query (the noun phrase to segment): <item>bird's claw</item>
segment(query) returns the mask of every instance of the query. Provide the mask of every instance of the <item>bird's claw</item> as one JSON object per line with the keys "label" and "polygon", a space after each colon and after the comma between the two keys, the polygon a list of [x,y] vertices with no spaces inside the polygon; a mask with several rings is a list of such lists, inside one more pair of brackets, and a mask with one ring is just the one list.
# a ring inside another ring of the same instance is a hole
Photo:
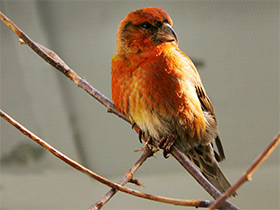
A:
{"label": "bird's claw", "polygon": [[172,147],[174,143],[176,138],[175,139],[175,135],[171,134],[172,135],[162,137],[160,140],[160,141],[158,145],[159,148],[163,149],[163,156],[166,158],[168,158],[168,154],[170,153],[171,147]]}
{"label": "bird's claw", "polygon": [[132,125],[132,129],[134,129],[135,128],[137,132],[138,129],[138,137],[141,144],[142,144],[142,137],[144,137],[145,133],[138,127],[136,123],[133,123]]}
{"label": "bird's claw", "polygon": [[143,137],[145,133],[140,129],[139,130],[139,136],[138,137],[141,144],[142,144],[142,135]]}

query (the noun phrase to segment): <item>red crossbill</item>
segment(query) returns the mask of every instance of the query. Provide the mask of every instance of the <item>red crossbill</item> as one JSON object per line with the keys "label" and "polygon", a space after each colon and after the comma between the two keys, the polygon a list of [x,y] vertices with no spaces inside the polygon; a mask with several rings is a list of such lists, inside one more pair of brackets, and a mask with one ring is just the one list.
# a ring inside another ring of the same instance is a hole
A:
{"label": "red crossbill", "polygon": [[[153,7],[136,10],[128,14],[126,18],[121,21],[118,31],[116,52],[112,59],[112,67],[111,71],[112,79],[112,97],[115,107],[121,112],[127,116],[131,123],[139,128],[140,138],[142,136],[147,139],[149,137],[153,146],[163,148],[165,157],[173,144],[191,160],[196,165],[197,165],[203,174],[220,192],[223,192],[231,186],[223,174],[217,162],[225,158],[223,149],[217,131],[217,122],[212,104],[206,93],[196,68],[188,56],[178,48],[178,42],[176,34],[172,27],[172,21],[168,14],[160,8]],[[217,146],[217,152],[213,147],[214,142]]]}

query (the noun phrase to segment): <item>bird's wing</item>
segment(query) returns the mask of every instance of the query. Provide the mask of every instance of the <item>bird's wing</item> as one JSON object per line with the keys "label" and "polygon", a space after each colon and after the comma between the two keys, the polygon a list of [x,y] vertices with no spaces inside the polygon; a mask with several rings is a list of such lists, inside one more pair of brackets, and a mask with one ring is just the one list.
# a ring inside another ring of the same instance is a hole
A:
{"label": "bird's wing", "polygon": [[[207,96],[205,91],[202,85],[200,84],[198,84],[195,86],[197,95],[201,104],[201,107],[203,111],[208,112],[215,118],[214,108],[208,96]],[[219,136],[217,135],[216,139],[215,137],[215,142],[217,147],[218,153],[215,150],[215,154],[216,160],[220,162],[221,161],[226,158],[225,157],[225,156],[221,141],[220,140]]]}
{"label": "bird's wing", "polygon": [[197,95],[201,104],[201,107],[203,111],[210,112],[215,118],[214,108],[210,100],[206,94],[204,89],[202,85],[197,85],[195,86]]}

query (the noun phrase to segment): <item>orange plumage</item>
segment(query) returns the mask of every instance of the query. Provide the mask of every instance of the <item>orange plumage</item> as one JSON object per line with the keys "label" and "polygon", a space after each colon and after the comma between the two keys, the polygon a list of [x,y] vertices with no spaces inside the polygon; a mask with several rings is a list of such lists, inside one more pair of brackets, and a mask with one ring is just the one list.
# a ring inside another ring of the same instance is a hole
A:
{"label": "orange plumage", "polygon": [[[197,165],[208,180],[222,192],[231,186],[224,176],[216,161],[224,160],[224,154],[222,146],[217,133],[217,124],[213,107],[209,99],[206,94],[199,75],[192,61],[178,48],[177,41],[177,37],[172,27],[172,20],[166,12],[159,8],[151,7],[136,10],[128,14],[126,18],[121,21],[118,32],[116,53],[112,59],[112,98],[116,108],[127,116],[132,124],[136,124],[145,137],[151,136],[153,146],[161,146],[163,141],[172,139],[173,143]],[[218,152],[214,151],[212,144],[213,139],[217,143]]]}

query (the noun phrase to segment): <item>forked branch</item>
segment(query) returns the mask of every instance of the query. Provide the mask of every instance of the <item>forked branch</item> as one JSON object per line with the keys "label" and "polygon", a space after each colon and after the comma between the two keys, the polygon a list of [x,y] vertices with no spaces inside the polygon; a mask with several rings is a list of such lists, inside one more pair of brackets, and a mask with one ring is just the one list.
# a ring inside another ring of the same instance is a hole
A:
{"label": "forked branch", "polygon": [[106,185],[111,188],[139,197],[160,202],[172,204],[185,206],[204,207],[208,207],[211,203],[210,201],[196,200],[190,200],[176,199],[159,196],[154,195],[141,192],[128,188],[122,186],[122,185],[114,183],[107,179],[95,173],[71,159],[64,154],[47,143],[42,139],[34,134],[23,126],[8,115],[0,109],[0,116],[7,121],[25,135],[27,136],[38,144],[63,161],[72,167],[82,172],[100,182]]}
{"label": "forked branch", "polygon": [[[150,148],[149,145],[146,144],[144,148],[143,154],[141,156],[134,165],[123,177],[123,178],[117,183],[123,186],[128,182],[132,180],[133,175],[144,162],[146,159],[152,156],[153,156],[153,152]],[[100,209],[114,196],[117,191],[117,190],[113,188],[105,194],[101,200],[97,202],[89,208],[89,210],[93,210]]]}

